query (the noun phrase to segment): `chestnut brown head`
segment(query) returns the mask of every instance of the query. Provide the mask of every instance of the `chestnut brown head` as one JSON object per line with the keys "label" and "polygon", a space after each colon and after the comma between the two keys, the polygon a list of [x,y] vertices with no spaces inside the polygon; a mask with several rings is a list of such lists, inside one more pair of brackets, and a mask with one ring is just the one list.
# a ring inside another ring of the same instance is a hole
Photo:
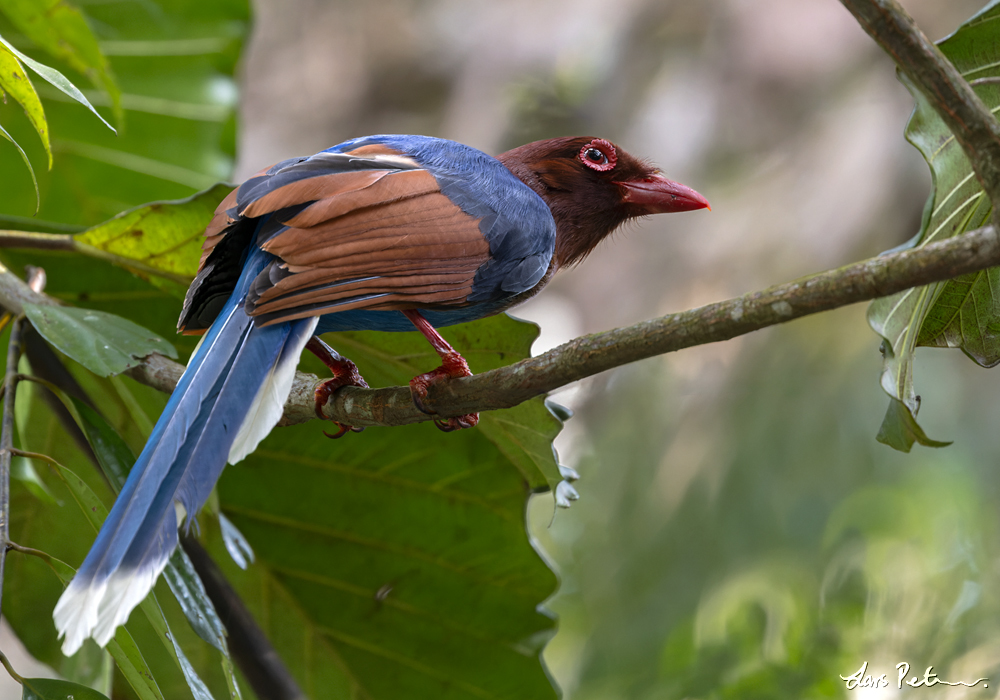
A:
{"label": "chestnut brown head", "polygon": [[695,210],[709,207],[707,200],[694,190],[665,178],[649,163],[636,158],[607,140],[593,137],[567,137],[533,142],[499,155],[498,159],[521,180],[542,197],[551,210],[556,223],[556,264],[561,267],[572,265],[586,257],[599,242],[627,220],[651,214]]}

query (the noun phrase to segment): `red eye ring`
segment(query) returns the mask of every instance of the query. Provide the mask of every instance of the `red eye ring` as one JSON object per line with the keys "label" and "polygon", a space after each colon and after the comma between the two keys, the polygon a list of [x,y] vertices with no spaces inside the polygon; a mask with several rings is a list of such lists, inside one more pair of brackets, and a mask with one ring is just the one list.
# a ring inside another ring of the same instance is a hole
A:
{"label": "red eye ring", "polygon": [[[595,139],[583,146],[578,155],[579,159],[588,167],[594,170],[601,172],[611,170],[616,166],[617,160],[617,156],[615,148],[609,141],[602,139]],[[601,159],[595,159],[593,151],[600,153]]]}

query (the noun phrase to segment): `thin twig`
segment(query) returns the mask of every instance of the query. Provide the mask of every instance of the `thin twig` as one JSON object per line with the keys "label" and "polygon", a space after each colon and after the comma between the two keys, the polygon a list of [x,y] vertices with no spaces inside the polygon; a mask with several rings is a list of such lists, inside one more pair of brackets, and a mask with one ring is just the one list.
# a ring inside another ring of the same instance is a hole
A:
{"label": "thin twig", "polygon": [[6,656],[0,651],[0,662],[14,680],[23,685],[24,678],[15,672],[12,666]]}
{"label": "thin twig", "polygon": [[8,552],[13,551],[38,558],[44,561],[62,583],[67,583],[56,565],[56,561],[68,571],[72,573],[72,569],[68,565],[49,554],[43,551],[23,546],[13,542],[8,542],[6,548]]}
{"label": "thin twig", "polygon": [[0,230],[0,248],[23,248],[57,250],[74,250],[73,236],[68,234],[47,233],[13,230]]}
{"label": "thin twig", "polygon": [[16,384],[17,366],[21,350],[21,329],[22,319],[17,319],[12,323],[8,348],[4,383],[5,391],[3,399],[3,413],[0,419],[0,603],[2,603],[2,595],[7,549],[9,540],[10,502],[9,484],[14,427],[14,404],[16,392]]}
{"label": "thin twig", "polygon": [[42,559],[48,561],[52,560],[52,556],[40,550],[23,546],[12,541],[8,541],[6,547],[8,551],[13,551]]}
{"label": "thin twig", "polygon": [[28,459],[34,459],[42,461],[57,469],[64,469],[66,468],[53,458],[45,454],[14,448],[10,448],[9,452],[13,455]]}
{"label": "thin twig", "polygon": [[896,0],[841,0],[865,30],[893,59],[900,68],[927,97],[966,154],[981,184],[993,203],[994,224],[1000,216],[1000,126],[988,108],[957,69],[923,33]]}

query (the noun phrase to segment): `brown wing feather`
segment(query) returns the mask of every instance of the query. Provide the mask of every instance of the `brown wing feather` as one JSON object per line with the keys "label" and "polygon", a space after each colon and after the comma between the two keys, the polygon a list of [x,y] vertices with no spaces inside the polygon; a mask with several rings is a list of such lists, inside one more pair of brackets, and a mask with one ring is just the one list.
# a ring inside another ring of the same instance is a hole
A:
{"label": "brown wing feather", "polygon": [[289,229],[275,236],[264,244],[264,249],[277,255],[290,264],[312,266],[356,254],[372,254],[382,250],[389,251],[407,247],[425,250],[423,257],[435,257],[435,244],[465,242],[477,252],[488,246],[478,229],[477,222],[463,212],[444,195],[434,191],[434,193],[355,211],[313,227],[302,229]]}
{"label": "brown wing feather", "polygon": [[228,215],[227,211],[236,205],[237,188],[229,193],[218,206],[204,233],[205,239],[202,245],[203,252],[199,264],[198,270],[201,270],[211,252],[222,239],[230,226],[238,220]]}
{"label": "brown wing feather", "polygon": [[241,213],[245,217],[258,217],[294,205],[364,188],[376,182],[392,172],[388,170],[359,170],[346,172],[336,172],[298,180],[272,191],[250,203]]}
{"label": "brown wing feather", "polygon": [[[239,187],[232,190],[218,205],[204,233],[205,239],[202,245],[203,252],[199,263],[198,272],[202,270],[208,257],[217,245],[227,233],[230,226],[240,221],[239,217],[234,218],[228,214],[228,210],[236,207]],[[265,174],[272,165],[250,176],[255,177]]]}
{"label": "brown wing feather", "polygon": [[[326,312],[362,308],[411,308],[431,304],[462,304],[470,293],[477,269],[489,259],[489,245],[479,230],[478,221],[463,212],[426,180],[434,178],[424,171],[406,171],[378,181],[387,185],[382,196],[395,198],[376,204],[367,204],[312,226],[288,229],[271,238],[263,247],[284,261],[280,266],[287,275],[267,284],[252,304],[252,315],[268,314],[268,324]],[[352,203],[363,201],[350,192]],[[398,184],[389,182],[405,174]]]}
{"label": "brown wing feather", "polygon": [[418,170],[392,172],[390,177],[383,177],[364,187],[345,191],[339,191],[325,196],[284,223],[297,228],[306,228],[314,226],[357,209],[378,205],[439,191],[439,187],[433,177],[428,178],[426,171]]}
{"label": "brown wing feather", "polygon": [[[442,193],[436,180],[426,169],[395,170],[388,168],[320,174],[280,187],[249,203],[239,215],[228,214],[237,206],[237,190],[229,194],[218,207],[206,230],[201,267],[215,248],[239,223],[293,206],[313,202],[280,222],[289,227],[270,238],[262,247],[279,258],[257,278],[246,308],[253,315],[268,314],[267,324],[331,312],[362,308],[403,309],[431,305],[455,305],[465,303],[477,271],[489,258],[489,246],[475,221]],[[381,147],[355,156],[372,157],[389,155]]]}

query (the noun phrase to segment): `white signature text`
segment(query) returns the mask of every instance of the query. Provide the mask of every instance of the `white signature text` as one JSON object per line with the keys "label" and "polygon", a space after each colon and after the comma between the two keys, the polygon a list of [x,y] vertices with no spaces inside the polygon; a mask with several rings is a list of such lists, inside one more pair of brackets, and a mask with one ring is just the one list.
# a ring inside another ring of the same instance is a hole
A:
{"label": "white signature text", "polygon": [[[902,689],[904,684],[912,688],[927,687],[938,685],[976,687],[982,682],[984,688],[988,688],[988,678],[980,678],[972,682],[960,681],[948,681],[938,678],[937,674],[933,672],[933,666],[927,667],[922,677],[914,676],[907,679],[911,666],[906,662],[901,662],[895,665],[897,672],[896,684],[898,689]],[[886,688],[891,684],[886,673],[878,675],[868,673],[868,663],[866,660],[856,672],[848,676],[839,676],[846,684],[846,689],[851,690],[862,688]]]}

